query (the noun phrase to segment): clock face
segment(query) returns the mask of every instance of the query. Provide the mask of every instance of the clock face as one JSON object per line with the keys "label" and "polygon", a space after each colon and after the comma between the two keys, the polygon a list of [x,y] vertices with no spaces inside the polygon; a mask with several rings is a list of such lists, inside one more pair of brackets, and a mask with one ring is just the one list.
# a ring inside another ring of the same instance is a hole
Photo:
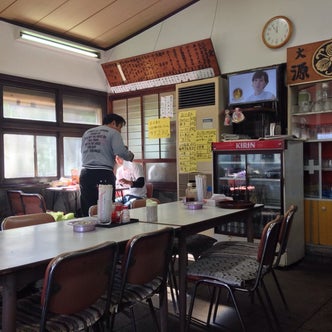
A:
{"label": "clock face", "polygon": [[283,16],[277,16],[270,19],[265,25],[262,32],[262,38],[265,45],[271,48],[277,48],[282,46],[286,44],[289,40],[291,36],[292,32],[292,26],[291,21],[287,18]]}

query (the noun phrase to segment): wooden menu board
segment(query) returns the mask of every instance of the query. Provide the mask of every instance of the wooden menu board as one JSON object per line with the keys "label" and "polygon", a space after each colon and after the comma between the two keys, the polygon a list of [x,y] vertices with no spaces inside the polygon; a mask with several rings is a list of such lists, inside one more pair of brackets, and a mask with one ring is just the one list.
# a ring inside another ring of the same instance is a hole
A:
{"label": "wooden menu board", "polygon": [[331,59],[332,51],[332,40],[327,40],[298,46],[287,49],[287,84],[294,84],[318,81],[332,78],[332,63]]}
{"label": "wooden menu board", "polygon": [[[184,73],[209,68],[213,68],[215,76],[219,76],[220,72],[211,39],[207,39],[182,45],[149,53],[102,64],[102,68],[111,87],[126,84],[145,81]],[[119,70],[119,64],[126,80],[123,80]]]}

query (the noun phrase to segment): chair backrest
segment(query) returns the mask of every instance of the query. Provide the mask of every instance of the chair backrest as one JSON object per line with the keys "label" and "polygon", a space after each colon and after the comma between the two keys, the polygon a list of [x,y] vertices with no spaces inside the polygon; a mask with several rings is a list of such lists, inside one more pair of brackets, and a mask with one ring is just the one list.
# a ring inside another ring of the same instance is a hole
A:
{"label": "chair backrest", "polygon": [[280,229],[283,218],[281,215],[277,215],[273,220],[267,223],[264,227],[258,249],[257,256],[257,261],[260,262],[262,268],[264,267],[268,269],[272,267],[275,257],[275,254],[279,236]]}
{"label": "chair backrest", "polygon": [[127,242],[122,264],[122,270],[124,283],[122,287],[125,287],[125,283],[140,285],[150,282],[157,278],[161,278],[161,282],[166,282],[167,278],[168,268],[171,257],[174,238],[174,231],[171,227],[166,227],[161,230],[137,235]]}
{"label": "chair backrest", "polygon": [[116,243],[109,241],[93,247],[82,250],[61,254],[53,259],[48,265],[45,272],[41,303],[43,307],[41,325],[44,327],[48,311],[59,314],[73,314],[89,307],[105,294],[107,295],[107,300],[105,305],[104,312],[107,315],[109,311],[110,299],[114,270],[116,264],[118,247]]}
{"label": "chair backrest", "polygon": [[286,250],[290,232],[293,222],[294,216],[297,210],[298,209],[296,205],[291,205],[288,209],[285,214],[281,225],[280,232],[278,240],[279,244],[279,247],[276,254],[277,258],[275,262],[275,266],[278,266],[282,255],[284,254]]}
{"label": "chair backrest", "polygon": [[153,184],[151,182],[147,182],[146,185],[146,194],[147,198],[152,198],[153,196]]}
{"label": "chair backrest", "polygon": [[3,220],[1,224],[1,228],[2,230],[6,230],[14,228],[24,227],[28,226],[41,224],[50,222],[54,222],[55,220],[53,216],[47,213],[37,213],[35,214],[19,215],[15,216],[11,216],[7,217]]}
{"label": "chair backrest", "polygon": [[[141,207],[145,207],[146,205],[146,201],[147,199],[143,198],[145,199],[136,199],[132,201],[131,200],[130,208],[132,209]],[[156,201],[159,205],[160,203],[160,201],[156,198],[147,198],[154,201]]]}
{"label": "chair backrest", "polygon": [[12,215],[21,215],[25,214],[24,207],[22,200],[21,195],[23,192],[20,190],[8,190],[7,192],[7,196]]}
{"label": "chair backrest", "polygon": [[46,212],[46,204],[44,198],[41,194],[35,193],[22,193],[21,196],[25,211],[25,214],[39,213]]}

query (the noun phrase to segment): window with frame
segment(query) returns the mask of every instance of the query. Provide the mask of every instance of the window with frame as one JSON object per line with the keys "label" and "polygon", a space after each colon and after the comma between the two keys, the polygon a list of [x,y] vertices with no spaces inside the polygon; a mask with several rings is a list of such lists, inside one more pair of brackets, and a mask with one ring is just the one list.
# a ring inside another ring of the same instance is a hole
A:
{"label": "window with frame", "polygon": [[37,183],[41,181],[50,181],[64,176],[70,178],[72,169],[81,170],[81,156],[80,147],[82,134],[90,127],[101,124],[107,108],[107,93],[96,91],[65,86],[50,83],[31,80],[5,75],[0,75],[0,86],[3,102],[0,108],[1,112],[1,121],[2,145],[0,149],[3,161],[0,177],[6,183],[21,181],[25,183]]}
{"label": "window with frame", "polygon": [[4,134],[4,176],[6,179],[21,178],[46,177],[53,177],[57,175],[56,144],[56,136],[48,136],[21,134]]}
{"label": "window with frame", "polygon": [[56,97],[54,92],[44,91],[12,86],[3,86],[3,117],[11,119],[19,119],[39,121],[56,122],[56,103],[55,101]]}
{"label": "window with frame", "polygon": [[78,124],[97,125],[102,123],[102,116],[103,110],[99,99],[94,96],[81,96],[64,94],[62,100],[63,98],[63,122],[68,123]]}
{"label": "window with frame", "polygon": [[125,143],[128,147],[135,155],[135,160],[141,162],[145,170],[146,182],[154,182],[154,188],[159,188],[166,191],[172,191],[176,189],[176,115],[173,104],[173,115],[170,119],[170,126],[171,136],[168,138],[159,138],[153,139],[149,138],[148,127],[150,120],[160,119],[161,97],[172,96],[174,101],[175,93],[174,89],[165,91],[165,87],[158,92],[142,92],[137,95],[131,93],[128,97],[120,96],[110,96],[111,102],[112,112],[120,115],[125,118],[127,124],[121,131]]}

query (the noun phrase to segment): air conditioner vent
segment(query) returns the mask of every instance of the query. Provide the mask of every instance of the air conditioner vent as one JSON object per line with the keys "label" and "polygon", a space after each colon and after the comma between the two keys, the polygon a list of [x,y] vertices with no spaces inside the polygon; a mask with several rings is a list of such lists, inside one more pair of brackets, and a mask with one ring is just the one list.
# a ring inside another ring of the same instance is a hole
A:
{"label": "air conditioner vent", "polygon": [[215,100],[215,82],[211,82],[213,83],[209,83],[180,88],[179,87],[178,94],[178,109],[182,109],[194,107],[199,107],[206,106],[215,105],[216,101]]}

